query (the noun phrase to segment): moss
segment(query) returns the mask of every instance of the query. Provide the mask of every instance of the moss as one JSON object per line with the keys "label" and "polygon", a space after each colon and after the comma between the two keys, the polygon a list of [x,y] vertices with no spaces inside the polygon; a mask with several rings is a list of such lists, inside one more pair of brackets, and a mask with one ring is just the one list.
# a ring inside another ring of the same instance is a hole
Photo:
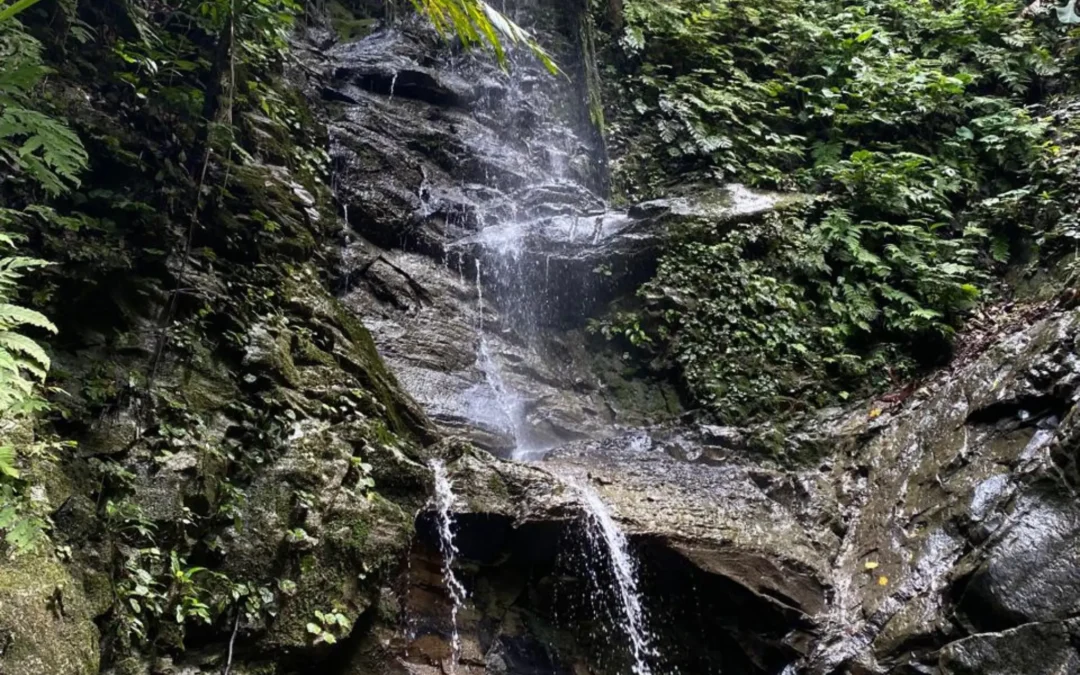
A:
{"label": "moss", "polygon": [[0,654],[0,671],[6,675],[93,675],[99,671],[98,630],[92,619],[90,609],[81,584],[47,552],[40,551],[4,561],[0,568],[0,633],[11,637],[11,645]]}
{"label": "moss", "polygon": [[369,524],[362,520],[356,520],[350,528],[350,534],[349,545],[358,551],[362,551],[371,533],[371,529]]}
{"label": "moss", "polygon": [[193,369],[184,370],[180,385],[180,391],[190,412],[199,413],[222,409],[237,397],[237,390],[232,381],[226,378],[210,374],[227,372],[222,364],[213,364],[205,371]]}
{"label": "moss", "polygon": [[93,617],[101,616],[111,608],[114,598],[114,591],[112,581],[108,574],[98,571],[85,571],[83,577],[83,587],[87,600],[89,611]]}
{"label": "moss", "polygon": [[370,34],[378,24],[377,19],[359,17],[338,1],[334,0],[327,7],[331,24],[340,41],[349,41],[361,38]]}
{"label": "moss", "polygon": [[624,423],[653,423],[672,418],[682,412],[679,396],[671,384],[651,376],[635,364],[628,364],[614,351],[609,343],[603,343],[598,339],[590,341],[592,348],[584,353],[591,371],[602,384],[604,397]]}
{"label": "moss", "polygon": [[409,409],[405,401],[406,396],[400,388],[392,374],[388,371],[379,354],[373,339],[366,327],[339,302],[331,297],[330,307],[337,323],[354,347],[353,351],[358,357],[359,365],[363,366],[364,384],[370,388],[386,409],[385,415],[391,429],[396,433],[410,437],[415,437],[418,430],[422,430],[425,425],[423,419],[417,419],[415,413]]}
{"label": "moss", "polygon": [[507,501],[510,497],[509,489],[499,474],[493,472],[489,478],[487,484],[489,490],[492,497],[501,501]]}
{"label": "moss", "polygon": [[293,360],[291,352],[292,334],[286,329],[272,327],[263,324],[253,327],[249,333],[250,345],[248,352],[248,363],[262,366],[281,379],[284,383],[296,389],[301,383],[300,373]]}
{"label": "moss", "polygon": [[336,362],[331,355],[321,350],[309,339],[299,334],[295,339],[294,352],[298,361],[309,363],[313,363],[329,367],[336,367]]}
{"label": "moss", "polygon": [[1015,296],[1019,300],[1031,302],[1038,302],[1052,299],[1068,287],[1075,276],[1075,271],[1078,256],[1074,254],[1067,254],[1048,268],[1040,267],[1031,272],[1030,268],[1018,266],[1009,272],[1007,280],[1014,289]]}
{"label": "moss", "polygon": [[385,423],[380,420],[373,420],[369,425],[368,430],[374,439],[383,445],[394,445],[398,439],[387,427]]}
{"label": "moss", "polygon": [[116,675],[145,675],[147,668],[143,660],[136,657],[126,657],[114,664],[113,669]]}

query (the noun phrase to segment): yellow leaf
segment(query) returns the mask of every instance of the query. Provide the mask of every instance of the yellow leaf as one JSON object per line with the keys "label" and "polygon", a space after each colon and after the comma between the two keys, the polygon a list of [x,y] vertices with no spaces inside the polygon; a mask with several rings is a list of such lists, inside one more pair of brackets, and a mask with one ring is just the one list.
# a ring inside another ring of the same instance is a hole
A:
{"label": "yellow leaf", "polygon": [[879,417],[883,412],[881,408],[875,408],[869,411],[869,416],[871,419]]}
{"label": "yellow leaf", "polygon": [[879,567],[879,563],[874,561],[867,561],[864,565],[864,570],[873,570]]}
{"label": "yellow leaf", "polygon": [[886,586],[888,583],[888,579],[887,577],[882,575],[878,577],[878,585],[882,586]]}

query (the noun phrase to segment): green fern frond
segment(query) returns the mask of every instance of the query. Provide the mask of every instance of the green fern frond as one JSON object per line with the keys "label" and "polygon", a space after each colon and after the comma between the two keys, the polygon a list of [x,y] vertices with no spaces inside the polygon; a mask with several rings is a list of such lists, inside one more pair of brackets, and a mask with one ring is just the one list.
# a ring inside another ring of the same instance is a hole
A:
{"label": "green fern frond", "polygon": [[42,368],[42,372],[48,371],[52,362],[46,353],[37,342],[23,335],[9,331],[0,332],[0,349],[5,349],[11,352],[19,353],[31,359]]}
{"label": "green fern frond", "polygon": [[0,302],[0,327],[7,329],[22,325],[29,325],[41,328],[55,334],[59,330],[49,319],[39,312],[13,304]]}
{"label": "green fern frond", "polygon": [[0,24],[15,17],[16,15],[37,3],[40,0],[17,0],[12,4],[4,6],[0,6]]}
{"label": "green fern frond", "polygon": [[16,467],[16,452],[12,446],[0,446],[0,475],[6,476],[12,478],[19,478],[20,473]]}
{"label": "green fern frond", "polygon": [[15,162],[21,166],[48,191],[55,194],[64,191],[66,184],[78,187],[80,174],[90,160],[78,136],[65,125],[38,111],[11,105],[0,114],[0,146]]}
{"label": "green fern frond", "polygon": [[512,44],[522,44],[528,47],[537,59],[554,75],[562,72],[551,57],[527,31],[482,0],[413,0],[414,8],[429,19],[440,35],[445,36],[449,33],[456,34],[466,47],[471,47],[484,43],[493,51],[499,64],[505,67],[506,57],[503,39]]}
{"label": "green fern frond", "polygon": [[[0,259],[0,274],[7,274],[18,275],[13,270],[38,268],[48,266],[52,264],[46,260],[24,256],[13,256]],[[15,241],[9,236],[0,233],[0,243],[8,243],[13,246]]]}
{"label": "green fern frond", "polygon": [[79,138],[69,127],[42,113],[17,106],[8,106],[0,116],[0,148],[22,167],[51,194],[60,194],[68,185],[79,186],[79,173],[87,166],[89,158]]}

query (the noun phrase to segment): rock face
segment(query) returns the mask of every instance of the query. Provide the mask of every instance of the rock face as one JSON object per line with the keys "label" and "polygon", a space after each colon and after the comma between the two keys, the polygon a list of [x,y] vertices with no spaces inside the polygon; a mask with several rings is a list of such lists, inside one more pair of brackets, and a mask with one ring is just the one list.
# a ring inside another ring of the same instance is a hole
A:
{"label": "rock face", "polygon": [[4,565],[0,570],[0,669],[6,675],[38,675],[42,673],[54,673],[58,675],[94,675],[99,672],[99,632],[92,620],[95,614],[84,590],[83,579],[75,577],[50,555],[25,556]]}
{"label": "rock face", "polygon": [[[609,302],[632,291],[653,272],[667,230],[684,220],[708,217],[720,227],[773,210],[790,197],[752,192],[740,186],[703,187],[693,196],[639,205],[627,211],[611,211],[594,192],[597,156],[592,128],[566,116],[574,91],[527,59],[515,61],[513,78],[497,70],[487,59],[445,55],[425,30],[404,28],[379,32],[359,42],[336,47],[329,53],[331,82],[322,92],[339,110],[330,132],[339,196],[356,237],[343,256],[341,276],[348,290],[344,302],[369,325],[383,355],[406,388],[447,432],[468,434],[478,445],[505,455],[515,446],[541,451],[569,440],[604,436],[613,424],[643,417],[636,403],[616,399],[596,370],[581,328]],[[669,395],[661,406],[667,414],[678,409],[677,396]],[[583,56],[572,49],[559,58],[572,64]]]}
{"label": "rock face", "polygon": [[[873,401],[846,411],[826,411],[778,434],[759,429],[661,427],[562,446],[533,468],[466,455],[452,465],[459,490],[462,541],[462,554],[472,561],[467,586],[482,587],[488,575],[510,574],[493,551],[520,550],[515,538],[540,538],[543,527],[560,529],[562,556],[571,558],[582,507],[573,483],[590,482],[631,536],[642,565],[645,602],[659,638],[658,672],[679,672],[816,673],[1076,673],[1080,667],[1077,633],[1080,545],[1080,513],[1077,506],[1075,402],[1080,394],[1080,365],[1074,353],[1080,334],[1080,312],[1043,310],[1039,319],[996,342],[978,356],[924,384],[912,398],[872,416]],[[526,558],[547,584],[576,577],[549,554]],[[768,459],[788,451],[819,458],[812,467],[787,468]],[[710,609],[706,641],[691,627],[704,619],[686,609],[686,602]],[[556,626],[559,614],[550,607],[539,615]],[[564,648],[569,654],[590,653],[587,644]],[[535,626],[523,630],[535,640],[545,633]]]}
{"label": "rock face", "polygon": [[[1078,519],[1067,436],[1078,376],[1070,350],[1078,329],[1075,315],[1050,313],[952,372],[927,383],[915,397],[872,418],[872,403],[768,430],[668,426],[625,432],[615,428],[650,416],[621,406],[601,377],[579,330],[583,321],[650,275],[667,232],[685,222],[709,222],[719,229],[783,206],[790,196],[755,193],[738,186],[700,187],[675,197],[612,211],[594,193],[593,149],[586,131],[556,114],[567,94],[545,84],[542,73],[527,64],[510,80],[478,60],[444,58],[422,31],[383,32],[331,51],[333,77],[323,94],[341,108],[331,134],[341,196],[355,237],[342,256],[345,303],[367,323],[389,367],[442,428],[499,454],[524,447],[550,453],[538,469],[502,464],[467,452],[453,467],[459,486],[461,549],[473,598],[460,625],[465,642],[462,664],[474,672],[570,672],[586,663],[620,663],[578,627],[598,619],[559,624],[568,608],[536,597],[539,588],[582,600],[586,572],[573,567],[573,542],[580,539],[581,501],[569,483],[591,483],[635,542],[657,633],[667,651],[655,658],[664,671],[725,672],[1069,672],[1075,658]],[[448,600],[440,586],[433,530],[421,516],[403,613],[417,617],[401,649],[387,657],[409,672],[422,672],[447,658]],[[1056,656],[1036,665],[1014,650],[1027,638]],[[775,461],[785,457],[817,458],[810,467]],[[699,589],[673,579],[677,569]]]}

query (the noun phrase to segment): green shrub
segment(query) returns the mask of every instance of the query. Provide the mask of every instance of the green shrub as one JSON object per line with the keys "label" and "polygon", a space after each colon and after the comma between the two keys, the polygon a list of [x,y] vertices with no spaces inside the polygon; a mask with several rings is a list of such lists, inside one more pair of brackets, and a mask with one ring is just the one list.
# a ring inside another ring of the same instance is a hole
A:
{"label": "green shrub", "polygon": [[1016,223],[1018,212],[1034,217],[1051,200],[1035,185],[1056,154],[1047,123],[1031,104],[1052,87],[1068,41],[1054,18],[1032,19],[1013,0],[782,0],[764,4],[738,0],[627,0],[619,17],[597,8],[598,23],[607,33],[609,129],[615,187],[627,201],[652,197],[679,183],[738,181],[762,187],[798,190],[816,195],[810,208],[777,220],[740,227],[715,241],[702,236],[710,227],[673,232],[656,276],[641,289],[638,311],[611,316],[601,326],[606,334],[628,338],[661,364],[674,366],[694,399],[731,418],[794,403],[814,403],[859,386],[880,385],[909,371],[916,351],[948,352],[948,339],[1012,250],[1024,246],[1032,231]]}

